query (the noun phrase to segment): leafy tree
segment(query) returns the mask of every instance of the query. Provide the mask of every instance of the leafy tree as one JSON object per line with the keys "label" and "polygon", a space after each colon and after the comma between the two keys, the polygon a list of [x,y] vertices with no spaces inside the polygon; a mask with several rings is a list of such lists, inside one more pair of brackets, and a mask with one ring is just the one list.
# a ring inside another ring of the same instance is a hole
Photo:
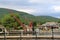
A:
{"label": "leafy tree", "polygon": [[60,23],[60,19],[59,18],[58,23]]}
{"label": "leafy tree", "polygon": [[[3,25],[7,28],[13,28],[18,29],[19,25],[20,26],[16,20],[9,14],[6,15],[2,18],[1,23]],[[13,15],[16,16],[19,20],[19,14],[16,13],[16,14]]]}
{"label": "leafy tree", "polygon": [[45,21],[40,21],[40,23],[41,25],[47,22]]}

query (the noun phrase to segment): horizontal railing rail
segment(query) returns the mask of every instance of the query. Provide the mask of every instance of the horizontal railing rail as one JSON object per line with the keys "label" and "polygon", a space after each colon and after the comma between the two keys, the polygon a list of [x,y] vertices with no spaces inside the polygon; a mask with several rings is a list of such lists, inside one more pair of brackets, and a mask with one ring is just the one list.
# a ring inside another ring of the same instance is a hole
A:
{"label": "horizontal railing rail", "polygon": [[26,39],[37,39],[35,40],[40,39],[53,39],[51,40],[56,39],[60,39],[60,37],[59,35],[57,36],[52,35],[54,36],[51,35],[38,35],[36,31],[29,31],[31,32],[27,31],[28,32],[21,31],[23,32],[17,31],[19,32],[13,32],[5,33],[7,32],[1,33],[0,34],[3,34],[1,35],[0,35],[0,39],[5,39],[3,40],[12,39],[21,39],[19,40]]}

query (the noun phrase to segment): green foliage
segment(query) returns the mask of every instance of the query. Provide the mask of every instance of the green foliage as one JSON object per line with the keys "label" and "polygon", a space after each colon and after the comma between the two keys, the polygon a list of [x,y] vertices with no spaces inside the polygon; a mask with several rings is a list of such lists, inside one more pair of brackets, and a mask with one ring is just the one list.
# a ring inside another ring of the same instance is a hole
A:
{"label": "green foliage", "polygon": [[33,26],[36,26],[37,25],[36,22],[33,22]]}
{"label": "green foliage", "polygon": [[60,23],[60,19],[59,18],[58,23]]}
{"label": "green foliage", "polygon": [[[6,15],[2,18],[1,23],[3,25],[7,28],[14,28],[19,26],[19,25],[15,19],[9,14]],[[18,18],[19,18],[19,15],[17,14],[13,14]]]}

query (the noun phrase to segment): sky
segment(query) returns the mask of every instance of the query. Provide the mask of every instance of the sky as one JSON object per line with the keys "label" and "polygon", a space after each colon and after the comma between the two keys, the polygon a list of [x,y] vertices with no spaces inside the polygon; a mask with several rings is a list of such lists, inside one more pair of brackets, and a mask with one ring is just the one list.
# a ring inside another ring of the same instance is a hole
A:
{"label": "sky", "polygon": [[14,10],[26,12],[33,15],[38,16],[40,15],[51,16],[55,17],[60,18],[60,0],[0,0],[0,8],[5,8],[14,9]]}

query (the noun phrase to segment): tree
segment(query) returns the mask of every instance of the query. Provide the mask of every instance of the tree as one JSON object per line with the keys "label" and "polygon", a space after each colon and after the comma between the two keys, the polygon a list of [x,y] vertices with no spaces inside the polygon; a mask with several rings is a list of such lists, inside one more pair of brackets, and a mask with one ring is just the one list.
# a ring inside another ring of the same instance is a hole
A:
{"label": "tree", "polygon": [[[16,20],[9,14],[6,15],[2,18],[1,23],[3,25],[7,28],[15,28],[15,29],[19,27],[20,26]],[[19,14],[15,13],[14,15],[18,18],[19,18]]]}
{"label": "tree", "polygon": [[60,19],[59,18],[58,23],[60,23]]}
{"label": "tree", "polygon": [[40,23],[41,25],[47,22],[45,21],[40,21]]}

